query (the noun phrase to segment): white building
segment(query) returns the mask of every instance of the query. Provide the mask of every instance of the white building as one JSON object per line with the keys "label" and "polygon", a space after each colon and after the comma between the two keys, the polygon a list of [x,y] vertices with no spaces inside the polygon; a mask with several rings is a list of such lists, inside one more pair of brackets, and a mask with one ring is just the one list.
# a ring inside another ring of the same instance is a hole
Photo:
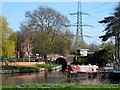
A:
{"label": "white building", "polygon": [[89,49],[80,49],[80,52],[81,56],[87,56],[88,52]]}

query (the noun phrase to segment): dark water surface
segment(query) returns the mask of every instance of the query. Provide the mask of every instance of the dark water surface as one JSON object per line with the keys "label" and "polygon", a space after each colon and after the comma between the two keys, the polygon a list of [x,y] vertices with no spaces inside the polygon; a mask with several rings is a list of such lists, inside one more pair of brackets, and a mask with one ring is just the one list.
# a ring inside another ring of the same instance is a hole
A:
{"label": "dark water surface", "polygon": [[[29,73],[13,74],[0,74],[1,77],[2,75],[2,85],[10,85],[25,84],[34,84],[47,83],[51,83],[55,84],[56,83],[68,83],[68,81],[66,75],[65,76],[63,72],[52,72],[42,71],[44,72],[34,73]],[[70,81],[70,83],[75,83],[90,84],[101,84],[103,83],[108,84],[113,83],[111,84],[116,83],[116,84],[120,83],[120,79],[110,79],[106,76],[107,77],[103,77],[103,75],[93,75],[83,74],[79,74],[79,78],[75,79],[76,78],[72,78]]]}

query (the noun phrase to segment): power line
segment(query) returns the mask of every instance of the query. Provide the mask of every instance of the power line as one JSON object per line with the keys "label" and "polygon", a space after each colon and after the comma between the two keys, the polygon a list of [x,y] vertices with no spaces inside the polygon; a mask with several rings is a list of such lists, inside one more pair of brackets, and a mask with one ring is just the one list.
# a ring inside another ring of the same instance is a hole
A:
{"label": "power line", "polygon": [[92,8],[85,11],[86,12],[95,10],[102,7],[107,5],[108,4],[112,2],[107,2],[103,4]]}
{"label": "power line", "polygon": [[98,14],[106,12],[106,11],[113,10],[113,8],[109,8],[109,9],[97,11],[91,14]]}
{"label": "power line", "polygon": [[[98,19],[98,18],[88,14],[89,13],[83,13],[82,11],[82,7],[80,2],[78,2],[78,9],[76,13],[72,13],[69,15],[77,15],[77,24],[68,25],[66,26],[77,27],[76,31],[75,44],[75,45],[79,43],[80,43],[79,40],[79,34],[80,32],[80,37],[83,41],[83,35],[84,37],[93,38],[92,36],[86,35],[83,34],[83,30],[82,27],[85,26],[90,26],[94,28],[97,28],[98,29],[96,26],[89,25],[85,24],[83,24],[82,20],[82,16],[85,15],[89,15],[91,17]],[[107,4],[108,4],[110,3],[105,3],[103,4],[98,6],[91,9],[89,9],[89,11],[95,9],[95,10],[104,6]],[[112,8],[105,10],[102,10],[102,12],[100,11],[96,11],[99,12],[95,14],[102,13],[111,9]],[[100,31],[101,29],[99,27]],[[99,38],[99,36],[95,36],[98,37]],[[86,9],[86,11],[87,11],[87,10]],[[96,22],[97,22],[97,21],[96,20]],[[99,39],[99,40],[100,40],[101,39]]]}

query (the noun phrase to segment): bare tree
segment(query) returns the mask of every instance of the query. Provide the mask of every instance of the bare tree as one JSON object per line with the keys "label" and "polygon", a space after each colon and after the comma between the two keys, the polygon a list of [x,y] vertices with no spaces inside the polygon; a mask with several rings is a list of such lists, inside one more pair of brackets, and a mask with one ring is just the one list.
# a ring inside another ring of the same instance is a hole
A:
{"label": "bare tree", "polygon": [[[28,11],[25,13],[26,21],[22,23],[20,29],[21,29],[20,31],[23,36],[21,37],[24,38],[24,42],[27,39],[32,45],[33,52],[35,52],[50,53],[54,51],[53,49],[57,50],[54,48],[55,44],[56,45],[55,43],[60,40],[61,40],[59,46],[56,47],[56,48],[61,47],[61,48],[58,49],[61,49],[63,47],[60,46],[63,42],[64,43],[69,41],[69,43],[65,44],[69,46],[67,48],[71,45],[72,41],[71,37],[72,35],[68,35],[66,36],[66,32],[69,32],[69,34],[72,34],[68,31],[68,28],[64,26],[67,26],[69,24],[69,20],[63,15],[59,12],[58,12],[55,10],[51,8],[46,6],[47,7],[41,7],[40,5],[40,7],[31,12],[32,11]],[[64,35],[65,37],[67,39],[63,39]],[[61,50],[58,50],[58,52],[59,51]]]}

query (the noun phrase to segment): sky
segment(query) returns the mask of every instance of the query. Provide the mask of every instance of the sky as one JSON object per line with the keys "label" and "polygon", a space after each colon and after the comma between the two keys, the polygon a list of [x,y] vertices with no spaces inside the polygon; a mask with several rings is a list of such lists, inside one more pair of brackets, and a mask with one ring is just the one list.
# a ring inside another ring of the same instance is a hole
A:
{"label": "sky", "polygon": [[[9,24],[9,27],[13,29],[11,30],[18,31],[19,31],[20,23],[25,21],[25,12],[28,11],[32,11],[40,6],[47,6],[52,8],[64,15],[69,19],[72,25],[76,23],[76,21],[77,17],[74,15],[70,15],[70,13],[76,13],[77,11],[77,7],[78,3],[76,2],[2,2],[2,10],[0,14],[0,15],[4,16],[7,20]],[[113,13],[115,8],[118,4],[118,2],[82,2],[82,12],[87,13],[89,14],[87,15],[83,15],[83,21],[82,19],[83,24],[92,25],[92,27],[83,27],[83,37],[86,42],[90,44],[92,43],[99,44],[101,43],[101,39],[100,41],[99,36],[103,35],[104,34],[103,29],[104,31],[105,26],[102,25],[97,22],[100,21],[104,19],[104,17],[111,16]],[[70,31],[75,35],[76,31],[76,27],[69,27]],[[90,36],[89,38],[86,36]]]}

